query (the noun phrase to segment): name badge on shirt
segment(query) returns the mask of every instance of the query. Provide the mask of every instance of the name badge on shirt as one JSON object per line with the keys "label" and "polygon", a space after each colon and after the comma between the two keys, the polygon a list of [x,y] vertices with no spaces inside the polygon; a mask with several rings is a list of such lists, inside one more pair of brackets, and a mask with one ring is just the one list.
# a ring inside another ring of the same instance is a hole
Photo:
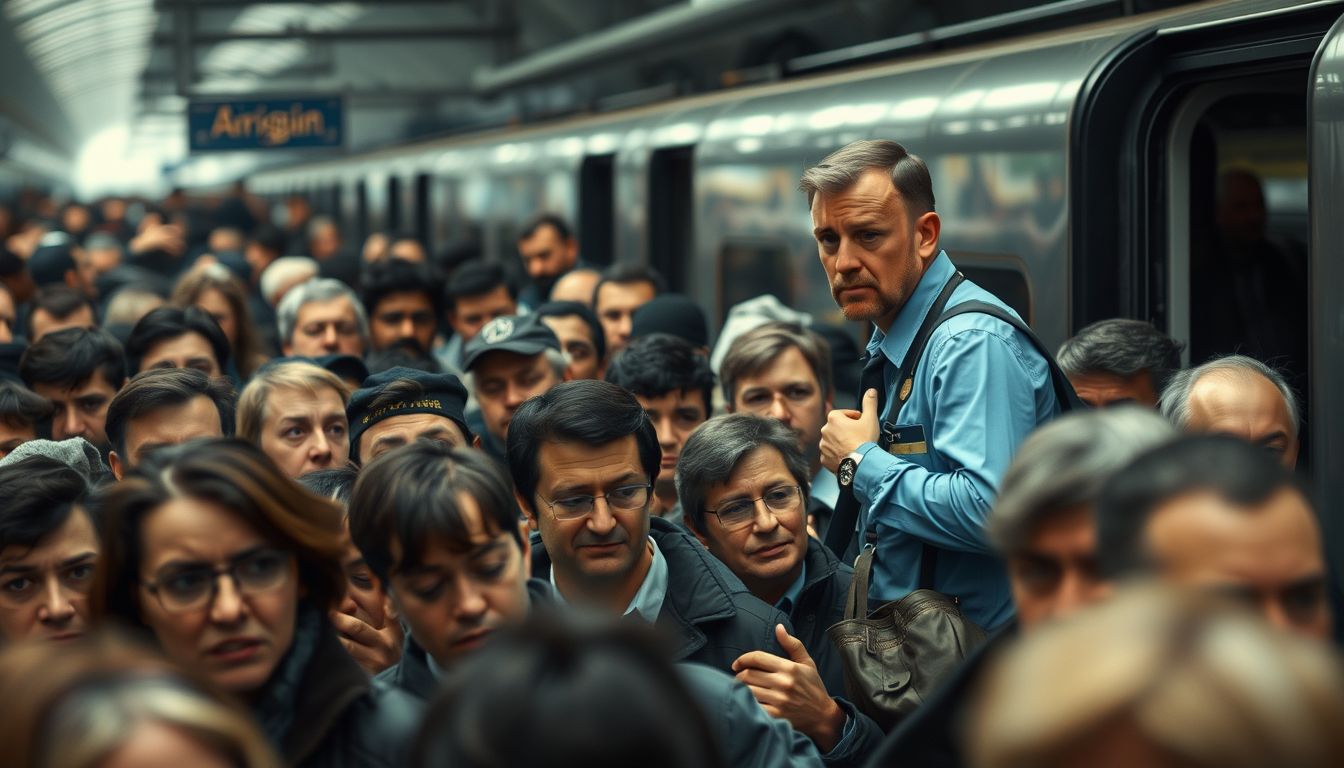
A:
{"label": "name badge on shirt", "polygon": [[927,442],[923,425],[895,425],[885,421],[882,425],[882,435],[884,446],[891,455],[902,455],[923,454],[928,452]]}

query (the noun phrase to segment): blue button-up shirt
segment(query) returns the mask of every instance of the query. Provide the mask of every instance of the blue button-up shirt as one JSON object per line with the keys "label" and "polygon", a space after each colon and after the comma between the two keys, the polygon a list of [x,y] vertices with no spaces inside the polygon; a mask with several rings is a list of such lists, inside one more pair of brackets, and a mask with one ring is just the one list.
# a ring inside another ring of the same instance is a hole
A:
{"label": "blue button-up shirt", "polygon": [[[938,326],[932,333],[916,371],[911,395],[903,405],[896,395],[898,370],[923,320],[955,269],[947,254],[941,251],[886,334],[876,329],[867,352],[885,355],[886,406],[881,421],[897,427],[922,426],[925,446],[910,444],[897,456],[868,441],[858,449],[863,455],[853,485],[862,509],[860,527],[876,526],[877,548],[870,599],[877,602],[898,599],[917,587],[923,543],[939,548],[933,587],[958,599],[967,617],[989,630],[1014,616],[1007,577],[986,536],[985,521],[1000,481],[1022,439],[1058,412],[1047,363],[1024,336],[1007,323],[982,313],[965,313]],[[947,307],[976,299],[1008,309],[999,299],[967,280],[953,292]]]}

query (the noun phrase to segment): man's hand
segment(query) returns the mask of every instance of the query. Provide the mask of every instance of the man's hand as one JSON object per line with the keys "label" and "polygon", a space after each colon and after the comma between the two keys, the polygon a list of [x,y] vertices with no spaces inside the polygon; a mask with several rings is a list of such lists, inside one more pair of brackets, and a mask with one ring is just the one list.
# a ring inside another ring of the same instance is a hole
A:
{"label": "man's hand", "polygon": [[842,459],[865,442],[876,442],[879,434],[878,391],[870,388],[865,393],[861,402],[862,410],[840,409],[831,411],[821,431],[820,453],[823,466],[832,472],[836,472]]}
{"label": "man's hand", "polygon": [[175,257],[180,257],[186,251],[186,242],[181,227],[171,224],[163,224],[149,227],[130,241],[128,249],[131,254],[142,254],[150,251],[159,250],[164,251]]}
{"label": "man's hand", "polygon": [[396,664],[401,656],[403,637],[400,622],[390,618],[383,629],[378,629],[360,619],[338,611],[331,611],[329,615],[333,626],[337,629],[340,642],[363,669],[372,676]]}
{"label": "man's hand", "polygon": [[815,664],[802,642],[793,636],[780,623],[775,629],[777,640],[790,658],[784,658],[762,651],[753,651],[742,655],[732,664],[736,677],[750,688],[751,692],[769,715],[788,721],[796,730],[809,737],[823,754],[832,750],[840,740],[845,724],[845,713],[826,691]]}

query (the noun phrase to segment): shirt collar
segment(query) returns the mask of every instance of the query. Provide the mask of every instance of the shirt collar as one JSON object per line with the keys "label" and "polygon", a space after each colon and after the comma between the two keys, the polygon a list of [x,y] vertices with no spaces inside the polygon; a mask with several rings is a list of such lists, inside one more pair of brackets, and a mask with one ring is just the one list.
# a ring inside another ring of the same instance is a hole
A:
{"label": "shirt collar", "polygon": [[940,251],[928,269],[921,278],[915,290],[885,334],[876,328],[868,348],[870,352],[879,347],[892,364],[900,366],[926,315],[947,282],[957,270],[944,250]]}
{"label": "shirt collar", "polygon": [[[647,540],[652,552],[652,563],[642,583],[624,612],[626,616],[636,613],[648,623],[655,623],[660,613],[667,594],[669,573],[667,562],[653,538],[648,536]],[[567,602],[556,584],[554,566],[550,573],[550,582],[556,599],[562,602]]]}
{"label": "shirt collar", "polygon": [[804,560],[797,577],[784,595],[776,604],[776,608],[786,615],[790,615],[797,602],[805,583],[806,573],[806,563]]}

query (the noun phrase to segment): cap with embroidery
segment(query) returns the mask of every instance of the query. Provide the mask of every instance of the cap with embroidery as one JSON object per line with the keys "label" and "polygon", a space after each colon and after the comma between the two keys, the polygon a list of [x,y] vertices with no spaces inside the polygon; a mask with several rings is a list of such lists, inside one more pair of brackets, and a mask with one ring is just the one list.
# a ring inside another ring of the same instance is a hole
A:
{"label": "cap with embroidery", "polygon": [[532,315],[498,317],[486,324],[476,336],[465,344],[463,351],[463,370],[469,370],[483,355],[496,351],[505,351],[527,356],[539,354],[548,349],[561,350],[560,342],[552,330],[538,318]]}
{"label": "cap with embroidery", "polygon": [[[412,414],[433,414],[447,418],[457,424],[469,443],[474,436],[466,422],[464,413],[468,394],[456,375],[430,373],[406,367],[395,367],[368,377],[364,382],[364,386],[351,396],[347,410],[350,433],[350,453],[352,459],[359,461],[359,443],[363,433],[372,426],[388,418]],[[392,398],[383,397],[389,386],[402,380],[407,382],[403,396]]]}

